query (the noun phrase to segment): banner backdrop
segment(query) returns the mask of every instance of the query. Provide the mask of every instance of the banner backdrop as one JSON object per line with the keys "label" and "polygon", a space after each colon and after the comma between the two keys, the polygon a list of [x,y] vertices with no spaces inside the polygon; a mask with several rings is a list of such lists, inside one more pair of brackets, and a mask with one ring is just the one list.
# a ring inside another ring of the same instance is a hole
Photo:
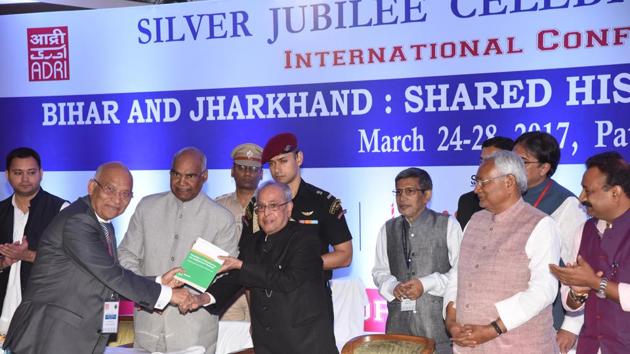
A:
{"label": "banner backdrop", "polygon": [[[134,170],[136,197],[117,225],[121,236],[140,196],[167,190],[171,156],[183,146],[194,145],[207,152],[210,178],[204,191],[213,197],[232,190],[229,153],[238,143],[253,142],[263,145],[270,136],[283,131],[294,131],[305,154],[304,178],[341,198],[353,236],[354,258],[352,267],[335,273],[361,279],[368,288],[374,288],[371,278],[375,239],[381,225],[396,214],[393,177],[405,166],[425,167],[434,179],[434,198],[429,207],[454,213],[458,196],[470,189],[470,176],[475,173],[482,141],[496,135],[514,138],[527,131],[544,130],[556,136],[562,149],[562,165],[555,178],[578,194],[584,159],[596,153],[615,149],[629,158],[630,122],[630,4],[623,0],[466,1],[456,0],[241,1],[231,0],[100,10],[1,16],[0,152],[4,154],[16,146],[31,146],[43,154],[44,188],[71,200],[83,194],[91,172],[103,161],[121,160]],[[375,299],[367,312],[367,330],[381,329],[384,301]],[[12,193],[5,181],[0,196],[7,197]]]}

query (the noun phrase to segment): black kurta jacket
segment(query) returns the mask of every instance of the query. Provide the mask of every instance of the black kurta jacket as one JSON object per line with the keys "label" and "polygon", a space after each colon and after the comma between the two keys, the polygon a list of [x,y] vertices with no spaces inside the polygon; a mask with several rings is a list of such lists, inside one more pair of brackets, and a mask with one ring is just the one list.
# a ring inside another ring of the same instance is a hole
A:
{"label": "black kurta jacket", "polygon": [[337,353],[334,336],[333,323],[326,305],[327,290],[324,285],[319,238],[305,226],[290,221],[281,231],[266,238],[262,231],[256,232],[250,242],[242,243],[239,258],[244,262],[241,270],[231,272],[226,276],[219,278],[208,290],[218,302],[206,309],[217,314],[223,307],[228,305],[233,295],[243,287],[250,289],[251,295],[252,336],[256,353]]}

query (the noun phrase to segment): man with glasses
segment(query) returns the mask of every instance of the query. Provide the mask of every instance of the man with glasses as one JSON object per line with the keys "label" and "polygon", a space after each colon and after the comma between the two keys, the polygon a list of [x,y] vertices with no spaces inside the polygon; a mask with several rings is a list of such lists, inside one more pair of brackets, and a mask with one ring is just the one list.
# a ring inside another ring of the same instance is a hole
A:
{"label": "man with glasses", "polygon": [[376,249],[375,264],[372,270],[373,279],[381,294],[388,302],[388,316],[386,326],[386,333],[411,335],[428,337],[435,340],[438,354],[452,353],[452,345],[445,328],[442,316],[442,302],[448,279],[448,274],[456,267],[462,235],[461,227],[454,219],[431,210],[427,206],[432,196],[432,180],[427,172],[418,168],[409,168],[402,171],[396,176],[394,193],[400,216],[387,221],[382,227],[378,236]]}
{"label": "man with glasses", "polygon": [[[320,237],[320,251],[322,255],[326,286],[332,277],[332,270],[349,266],[352,260],[352,238],[344,216],[345,212],[341,205],[341,201],[329,193],[303,181],[300,168],[304,160],[304,153],[299,150],[296,136],[291,133],[281,133],[269,139],[264,148],[262,156],[262,163],[269,163],[269,170],[274,180],[288,185],[294,197],[291,218],[297,222],[305,225]],[[241,243],[248,242],[248,236],[253,233],[254,221],[252,209],[254,200],[251,202],[244,219],[244,229]],[[330,288],[327,299],[331,316],[333,316],[333,307]],[[328,250],[331,245],[333,250]]]}
{"label": "man with glasses", "polygon": [[150,309],[161,309],[169,303],[180,304],[189,301],[190,295],[184,288],[172,289],[165,285],[176,286],[181,285],[172,278],[181,268],[172,269],[161,277],[153,279],[138,275],[120,266],[117,260],[114,229],[110,221],[124,212],[132,197],[133,182],[131,174],[125,166],[117,162],[110,162],[100,166],[88,184],[88,196],[82,197],[60,212],[45,230],[40,241],[36,260],[33,266],[24,297],[13,318],[4,346],[8,353],[35,354],[103,353],[110,334],[116,333],[118,300],[120,295],[133,301],[140,306]]}
{"label": "man with glasses", "polygon": [[484,160],[477,171],[475,191],[479,197],[481,206],[485,209],[474,214],[468,224],[462,241],[457,267],[449,276],[449,281],[444,299],[446,324],[458,353],[559,353],[553,327],[551,306],[558,290],[558,282],[549,271],[548,264],[558,264],[560,244],[556,223],[549,216],[523,201],[521,195],[527,188],[527,179],[522,159],[513,152],[499,151]]}
{"label": "man with glasses", "polygon": [[[461,195],[458,201],[458,206],[456,214],[456,218],[463,230],[473,214],[482,209],[479,205],[479,199],[473,190],[469,192]],[[483,159],[489,156],[496,151],[503,150],[511,151],[514,143],[512,139],[504,137],[497,136],[486,140],[482,144],[482,148],[479,163],[483,162]]]}
{"label": "man with glasses", "polygon": [[[120,264],[142,275],[154,275],[181,264],[197,238],[203,238],[232,255],[237,253],[237,242],[235,236],[234,218],[229,211],[219,205],[200,191],[207,179],[206,157],[198,148],[186,147],[175,154],[170,172],[170,191],[151,195],[143,198],[139,203],[132,217],[126,234],[119,248]],[[174,307],[168,307],[161,313],[152,313],[140,310],[134,311],[135,346],[154,352],[178,351],[196,345],[206,347],[206,353],[215,353],[218,330],[218,318],[204,311],[183,315]]]}
{"label": "man with glasses", "polygon": [[[523,196],[525,201],[549,215],[557,222],[561,240],[561,263],[575,262],[571,257],[579,227],[586,221],[586,216],[578,200],[574,194],[551,178],[557,169],[560,159],[561,152],[557,141],[553,136],[545,132],[527,132],[516,139],[513,151],[523,159],[527,176],[527,190]],[[557,340],[561,353],[567,353],[574,346],[583,322],[583,315],[575,314],[566,317],[559,294],[553,306],[554,327],[557,331]]]}
{"label": "man with glasses", "polygon": [[272,353],[329,354],[338,353],[334,337],[332,319],[328,310],[326,288],[324,284],[322,269],[323,261],[319,252],[320,240],[310,227],[290,220],[293,206],[291,190],[286,184],[271,181],[263,183],[257,192],[255,211],[261,230],[249,236],[252,241],[242,244],[238,258],[225,257],[220,272],[229,271],[227,275],[218,279],[205,293],[195,298],[195,303],[184,306],[182,310],[195,309],[205,303],[206,309],[218,313],[231,297],[243,287],[250,289],[251,299],[252,337],[255,350],[259,354]]}
{"label": "man with glasses", "polygon": [[577,348],[579,354],[612,353],[627,353],[630,340],[630,165],[618,152],[607,152],[590,157],[586,163],[587,169],[582,178],[582,192],[579,198],[592,218],[583,224],[580,228],[574,249],[577,256],[577,262],[567,263],[566,267],[550,266],[552,271],[562,283],[562,293],[565,306],[570,311],[584,311],[585,315],[584,327],[580,333]]}
{"label": "man with glasses", "polygon": [[6,335],[12,317],[20,302],[28,281],[33,263],[36,258],[39,241],[44,230],[62,208],[69,206],[68,202],[43,190],[40,186],[43,175],[40,156],[35,150],[27,147],[19,147],[8,153],[6,160],[6,177],[14,192],[10,197],[0,202],[0,335]]}
{"label": "man with glasses", "polygon": [[[236,233],[237,241],[241,237],[244,211],[254,195],[263,174],[261,161],[262,149],[260,146],[250,143],[245,143],[235,147],[231,153],[233,164],[231,170],[231,175],[235,180],[236,191],[215,198],[216,202],[228,209],[234,216],[236,228]],[[222,320],[250,321],[249,308],[245,295],[241,295],[226,311],[221,317]]]}

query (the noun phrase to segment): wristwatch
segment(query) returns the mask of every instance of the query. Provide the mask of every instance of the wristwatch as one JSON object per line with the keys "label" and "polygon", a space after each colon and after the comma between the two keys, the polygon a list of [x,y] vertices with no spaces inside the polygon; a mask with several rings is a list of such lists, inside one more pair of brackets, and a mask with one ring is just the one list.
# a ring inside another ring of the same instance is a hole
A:
{"label": "wristwatch", "polygon": [[596,294],[598,298],[605,299],[606,297],[606,288],[608,283],[608,279],[604,277],[602,277],[600,281],[599,287],[598,290]]}
{"label": "wristwatch", "polygon": [[499,336],[503,334],[503,332],[498,324],[496,320],[494,321],[493,321],[489,324],[492,326]]}

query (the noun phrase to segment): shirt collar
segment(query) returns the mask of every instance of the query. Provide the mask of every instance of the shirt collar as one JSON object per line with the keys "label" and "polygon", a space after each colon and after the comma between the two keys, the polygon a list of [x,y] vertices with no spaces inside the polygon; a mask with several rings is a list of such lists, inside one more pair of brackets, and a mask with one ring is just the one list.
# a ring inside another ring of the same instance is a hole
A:
{"label": "shirt collar", "polygon": [[428,217],[429,213],[427,211],[428,209],[425,205],[425,207],[421,213],[416,219],[410,222],[407,218],[403,217],[403,218],[409,226],[418,226],[422,221]]}
{"label": "shirt collar", "polygon": [[601,235],[608,229],[617,228],[625,229],[629,228],[630,224],[630,208],[614,220],[612,222],[608,222],[604,220],[598,219],[596,226]]}
{"label": "shirt collar", "polygon": [[111,223],[111,220],[106,220],[102,218],[95,212],[94,213],[99,223]]}
{"label": "shirt collar", "polygon": [[544,190],[551,179],[548,176],[546,179],[537,185],[531,188],[526,191],[526,194],[530,195],[538,196]]}
{"label": "shirt collar", "polygon": [[184,206],[191,207],[199,206],[204,196],[204,192],[200,191],[198,195],[196,196],[191,200],[184,202],[177,198],[172,191],[169,191],[169,195],[172,197],[176,204],[180,207]]}

